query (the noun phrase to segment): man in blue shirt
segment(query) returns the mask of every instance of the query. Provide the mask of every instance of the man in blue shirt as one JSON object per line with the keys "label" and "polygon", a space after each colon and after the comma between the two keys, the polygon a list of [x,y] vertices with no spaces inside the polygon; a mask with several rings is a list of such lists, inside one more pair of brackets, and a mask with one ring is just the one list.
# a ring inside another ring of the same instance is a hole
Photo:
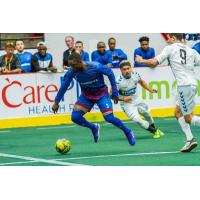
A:
{"label": "man in blue shirt", "polygon": [[83,42],[81,41],[76,41],[75,46],[75,48],[76,52],[80,53],[81,57],[83,61],[89,61],[89,53],[83,50]]}
{"label": "man in blue shirt", "polygon": [[96,61],[100,63],[109,67],[112,67],[112,56],[110,52],[106,50],[106,46],[104,42],[98,42],[97,46],[97,50],[92,52],[92,61]]}
{"label": "man in blue shirt", "polygon": [[142,67],[146,66],[146,65],[139,63],[135,61],[136,55],[138,55],[142,57],[144,59],[150,59],[155,57],[155,52],[154,48],[149,47],[149,38],[145,36],[144,36],[139,39],[139,40],[141,47],[140,47],[136,49],[135,48],[134,55],[134,66],[137,67]]}
{"label": "man in blue shirt", "polygon": [[124,125],[120,119],[114,117],[112,103],[108,93],[108,89],[105,84],[103,75],[108,76],[111,84],[112,89],[112,93],[111,97],[116,104],[118,101],[118,92],[114,74],[111,69],[97,62],[82,62],[80,54],[75,52],[70,55],[68,61],[71,67],[65,75],[63,81],[55,99],[52,109],[55,113],[57,112],[59,107],[59,103],[67,90],[73,78],[74,78],[79,82],[81,89],[81,94],[76,103],[73,110],[71,119],[75,123],[81,126],[87,127],[87,128],[91,129],[94,138],[94,142],[97,143],[99,139],[99,131],[100,127],[98,124],[94,124],[87,121],[83,116],[93,108],[94,104],[97,104],[103,115],[105,120],[110,123],[121,129],[124,133],[128,140],[130,145],[135,145],[135,139],[131,130]]}
{"label": "man in blue shirt", "polygon": [[47,53],[47,47],[45,43],[44,42],[40,42],[37,44],[38,52],[33,55],[32,58],[32,70],[33,72],[44,71],[57,72],[57,68],[53,66],[53,58],[51,54],[49,53]]}
{"label": "man in blue shirt", "polygon": [[18,56],[20,60],[21,66],[22,73],[23,72],[31,72],[31,64],[32,54],[30,52],[24,51],[25,47],[24,42],[22,40],[18,40],[16,41],[16,45],[15,47],[17,51],[17,53],[16,53]]}
{"label": "man in blue shirt", "polygon": [[109,49],[110,54],[111,52],[112,58],[112,67],[115,68],[119,68],[120,64],[120,63],[122,60],[126,60],[127,59],[127,55],[120,49],[116,49],[115,46],[116,48],[116,39],[112,37],[111,38],[110,37],[108,41]]}
{"label": "man in blue shirt", "polygon": [[191,48],[194,49],[200,54],[200,42],[197,43]]}

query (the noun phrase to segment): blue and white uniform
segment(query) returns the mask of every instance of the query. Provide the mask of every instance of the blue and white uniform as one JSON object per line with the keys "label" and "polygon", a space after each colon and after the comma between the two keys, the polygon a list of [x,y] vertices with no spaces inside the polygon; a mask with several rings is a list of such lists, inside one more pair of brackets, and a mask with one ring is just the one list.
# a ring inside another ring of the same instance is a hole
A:
{"label": "blue and white uniform", "polygon": [[200,56],[197,52],[196,50],[192,49],[184,44],[179,42],[174,43],[174,44],[166,46],[163,50],[159,55],[155,57],[160,65],[161,64],[162,64],[167,58],[175,78],[177,82],[177,91],[178,105],[180,106],[182,114],[185,115],[192,113],[195,105],[195,97],[197,93],[198,89],[197,82],[197,78],[195,74],[194,67],[196,66],[200,66]]}
{"label": "blue and white uniform", "polygon": [[[131,96],[132,98],[132,100],[128,102],[120,101],[120,104],[122,109],[126,114],[129,118],[136,122],[142,127],[146,129],[150,126],[149,125],[154,123],[153,119],[150,115],[149,112],[148,105],[141,100],[137,94],[137,86],[141,78],[138,72],[134,71],[133,71],[131,76],[132,77],[128,79],[121,75],[117,78],[117,84],[119,95],[122,97]],[[146,120],[141,119],[141,118],[139,115],[139,114],[143,116]]]}
{"label": "blue and white uniform", "polygon": [[30,52],[26,52],[26,51],[22,53],[20,53],[18,52],[17,54],[20,60],[21,66],[22,71],[25,72],[31,72],[31,66],[32,54]]}

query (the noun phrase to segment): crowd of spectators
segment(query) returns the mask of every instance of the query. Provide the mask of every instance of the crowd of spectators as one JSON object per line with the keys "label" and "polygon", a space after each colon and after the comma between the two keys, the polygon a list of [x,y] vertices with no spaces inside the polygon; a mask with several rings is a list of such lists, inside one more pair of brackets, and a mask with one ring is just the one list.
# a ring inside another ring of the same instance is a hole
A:
{"label": "crowd of spectators", "polygon": [[[25,43],[21,40],[14,41],[9,41],[5,43],[5,54],[0,57],[0,74],[13,74],[20,73],[37,72],[42,71],[56,73],[58,68],[53,64],[53,57],[48,51],[47,46],[45,42],[39,42],[36,47],[37,48],[37,52],[33,54],[29,51],[25,51]],[[128,59],[126,53],[121,49],[116,47],[116,38],[112,37],[108,39],[108,51],[105,42],[101,41],[97,42],[97,49],[91,53],[91,61],[96,61],[108,67],[115,68],[119,68],[120,61]],[[70,67],[68,63],[68,59],[69,55],[73,52],[78,52],[81,56],[83,61],[90,61],[90,56],[88,52],[84,50],[84,43],[81,41],[75,41],[73,36],[66,36],[65,41],[67,48],[63,53],[63,70],[67,70]],[[140,42],[140,47],[136,48],[133,55],[134,61],[133,66],[138,67],[145,67],[145,65],[136,62],[135,59],[136,55],[140,55],[145,59],[149,59],[155,57],[155,49],[149,46],[150,40],[148,37],[144,36],[138,39],[139,44]],[[200,41],[192,47],[200,54]]]}

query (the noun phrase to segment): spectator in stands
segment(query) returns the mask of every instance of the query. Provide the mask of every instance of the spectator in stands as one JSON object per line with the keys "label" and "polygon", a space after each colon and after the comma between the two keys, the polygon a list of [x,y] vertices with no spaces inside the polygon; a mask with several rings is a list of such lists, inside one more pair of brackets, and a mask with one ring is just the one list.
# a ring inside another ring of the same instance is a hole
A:
{"label": "spectator in stands", "polygon": [[195,50],[200,54],[200,42],[197,43],[191,48]]}
{"label": "spectator in stands", "polygon": [[5,47],[6,54],[0,57],[0,74],[14,74],[21,73],[21,66],[20,61],[17,55],[15,54],[14,53],[15,47],[15,43],[13,42],[8,42],[10,41],[6,42]]}
{"label": "spectator in stands", "polygon": [[53,66],[53,58],[51,54],[49,53],[47,53],[47,47],[45,43],[44,42],[40,42],[37,44],[38,52],[33,55],[32,57],[32,61],[31,63],[32,67],[32,71],[35,72],[42,71],[46,71],[57,72],[57,68]]}
{"label": "spectator in stands", "polygon": [[144,36],[139,39],[139,40],[141,47],[140,47],[136,49],[135,48],[134,55],[134,66],[137,67],[143,67],[146,65],[142,64],[141,64],[135,61],[136,55],[138,55],[142,57],[144,59],[150,59],[155,57],[155,52],[154,48],[149,47],[149,38],[145,36]]}
{"label": "spectator in stands", "polygon": [[63,57],[63,69],[66,69],[70,67],[68,64],[68,58],[71,53],[75,51],[74,38],[71,36],[66,36],[65,38],[65,42],[68,48],[65,52],[64,50]]}
{"label": "spectator in stands", "polygon": [[75,48],[76,52],[80,54],[83,61],[89,61],[89,56],[88,52],[84,51],[83,48],[83,42],[81,41],[76,41],[75,46]]}
{"label": "spectator in stands", "polygon": [[92,52],[92,61],[96,61],[100,63],[109,67],[112,67],[112,56],[110,52],[106,50],[106,46],[104,42],[98,42],[97,46],[97,50]]}
{"label": "spectator in stands", "polygon": [[110,37],[108,41],[109,49],[109,50],[112,56],[112,67],[115,68],[119,68],[120,63],[122,60],[126,60],[127,59],[127,55],[120,49],[116,49],[115,46],[116,48],[116,39],[112,37],[111,38]]}
{"label": "spectator in stands", "polygon": [[16,47],[15,47],[17,51],[17,54],[20,60],[21,66],[22,73],[23,72],[31,72],[31,65],[32,53],[28,52],[29,51],[24,51],[25,47],[24,42],[21,40],[17,40],[16,43]]}

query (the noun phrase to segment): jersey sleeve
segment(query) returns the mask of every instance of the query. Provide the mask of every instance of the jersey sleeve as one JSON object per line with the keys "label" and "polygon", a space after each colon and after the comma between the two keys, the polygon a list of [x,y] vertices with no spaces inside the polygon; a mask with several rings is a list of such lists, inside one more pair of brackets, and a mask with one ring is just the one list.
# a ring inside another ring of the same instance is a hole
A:
{"label": "jersey sleeve", "polygon": [[127,59],[127,55],[120,49],[119,50],[119,57],[120,61],[125,60]]}
{"label": "jersey sleeve", "polygon": [[89,61],[89,53],[85,52],[85,61]]}
{"label": "jersey sleeve", "polygon": [[115,76],[111,68],[109,68],[101,64],[99,64],[97,68],[98,72],[104,75],[108,76],[112,89],[112,97],[116,97],[118,96],[117,87]]}
{"label": "jersey sleeve", "polygon": [[139,73],[137,72],[135,72],[135,74],[137,82],[141,81],[142,79]]}
{"label": "jersey sleeve", "polygon": [[119,76],[118,78],[117,76],[116,82],[117,90],[119,91],[120,90],[120,86],[121,76]]}
{"label": "jersey sleeve", "polygon": [[71,82],[75,75],[75,73],[70,69],[64,76],[63,80],[62,80],[60,89],[59,90],[56,97],[55,98],[54,102],[57,103],[59,103],[63,97]]}
{"label": "jersey sleeve", "polygon": [[98,61],[98,57],[95,51],[93,53],[92,51],[91,59],[92,57],[92,61]]}
{"label": "jersey sleeve", "polygon": [[169,58],[171,50],[170,46],[166,46],[168,47],[165,47],[161,53],[157,56],[154,58],[159,62],[157,63],[161,64],[168,58]]}

